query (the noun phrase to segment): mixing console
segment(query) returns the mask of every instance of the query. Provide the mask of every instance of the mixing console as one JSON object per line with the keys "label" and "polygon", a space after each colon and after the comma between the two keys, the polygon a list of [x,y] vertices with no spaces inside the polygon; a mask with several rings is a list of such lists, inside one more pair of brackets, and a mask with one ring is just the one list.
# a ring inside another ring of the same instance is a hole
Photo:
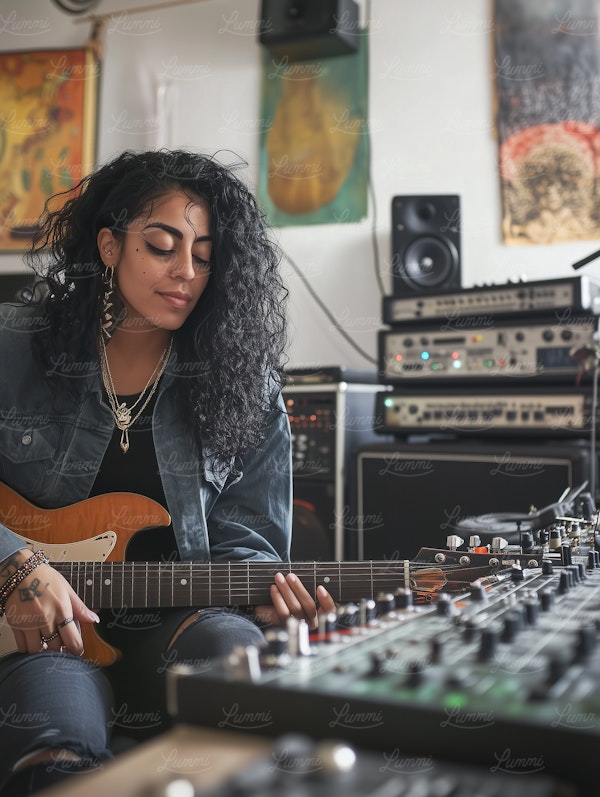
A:
{"label": "mixing console", "polygon": [[[450,562],[477,565],[476,577],[463,594],[438,591],[428,597],[406,588],[353,603],[338,605],[336,614],[321,617],[319,631],[310,635],[305,623],[291,619],[286,630],[270,630],[265,649],[247,648],[201,669],[184,666],[169,672],[170,710],[181,721],[274,735],[298,731],[315,739],[337,738],[361,749],[380,750],[393,757],[426,758],[480,768],[488,774],[510,774],[519,787],[541,775],[570,784],[578,795],[597,796],[595,755],[600,743],[600,557],[595,547],[597,514],[583,518],[560,517],[544,530],[534,523],[519,547],[497,538],[484,547],[475,536],[467,544],[453,536],[448,551],[430,551],[429,556],[443,568]],[[518,794],[517,790],[492,790],[471,794]],[[489,562],[488,575],[481,572],[481,561]],[[436,792],[423,789],[425,797]]]}

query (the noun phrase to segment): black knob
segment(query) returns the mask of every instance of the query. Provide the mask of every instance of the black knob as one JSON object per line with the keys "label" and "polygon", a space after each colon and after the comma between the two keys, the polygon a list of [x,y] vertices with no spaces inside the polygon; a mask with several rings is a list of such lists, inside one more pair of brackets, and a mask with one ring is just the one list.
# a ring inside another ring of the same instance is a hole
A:
{"label": "black knob", "polygon": [[374,652],[371,656],[371,663],[370,668],[367,674],[368,677],[376,677],[382,675],[386,673],[386,660],[384,655],[378,652]]}
{"label": "black knob", "polygon": [[377,612],[376,602],[371,599],[362,599],[359,604],[360,614],[360,624],[366,627],[375,621]]}
{"label": "black knob", "polygon": [[435,637],[431,640],[431,659],[432,663],[438,664],[442,661],[442,657],[444,644],[441,638]]}
{"label": "black knob", "polygon": [[288,633],[282,629],[268,629],[264,633],[268,654],[275,656],[279,656],[288,653]]}
{"label": "black knob", "polygon": [[575,659],[578,660],[587,657],[595,647],[597,639],[597,634],[595,626],[586,626],[581,628],[577,631],[575,647]]}
{"label": "black knob", "polygon": [[538,602],[533,600],[527,600],[524,602],[525,616],[528,625],[533,626],[537,623],[539,609]]}
{"label": "black knob", "polygon": [[409,687],[416,688],[422,685],[425,680],[425,675],[424,666],[419,662],[411,662],[409,666],[406,682]]}
{"label": "black knob", "polygon": [[571,581],[570,574],[565,570],[560,571],[558,590],[559,594],[565,594],[569,590],[571,585]]}
{"label": "black knob", "polygon": [[517,633],[521,627],[521,619],[516,613],[510,613],[505,616],[503,626],[501,641],[504,642],[513,642]]}
{"label": "black knob", "polygon": [[492,626],[488,626],[482,629],[481,633],[479,653],[478,657],[480,662],[487,662],[494,658],[496,652],[499,634],[497,629]]}
{"label": "black knob", "polygon": [[539,593],[539,597],[541,609],[545,612],[550,610],[554,603],[554,590],[550,589],[544,589]]}
{"label": "black knob", "polygon": [[470,597],[472,601],[479,602],[483,602],[487,600],[487,594],[484,587],[481,583],[475,582],[470,586]]}
{"label": "black knob", "polygon": [[395,605],[395,599],[393,594],[387,593],[379,593],[376,600],[377,607],[377,611],[379,615],[383,615],[388,614],[394,611]]}
{"label": "black knob", "polygon": [[341,630],[357,627],[359,623],[359,607],[355,604],[352,603],[343,605],[337,607],[337,628]]}
{"label": "black knob", "polygon": [[560,680],[567,671],[568,667],[568,661],[562,653],[555,653],[549,656],[548,662],[547,679],[549,684],[553,684]]}
{"label": "black knob", "polygon": [[479,627],[476,621],[470,619],[465,622],[464,626],[463,637],[465,642],[470,642],[474,640],[476,636],[477,631]]}
{"label": "black knob", "polygon": [[436,610],[438,614],[448,616],[452,615],[454,610],[454,606],[449,595],[446,593],[441,592],[438,595],[436,606]]}
{"label": "black knob", "polygon": [[545,558],[542,562],[542,573],[545,575],[549,575],[553,574],[554,570],[553,562]]}
{"label": "black knob", "polygon": [[399,588],[394,592],[395,600],[395,604],[396,608],[401,609],[406,609],[412,607],[414,602],[412,590],[405,588]]}
{"label": "black knob", "polygon": [[521,534],[521,546],[524,553],[532,551],[534,546],[534,540],[532,532],[528,531]]}

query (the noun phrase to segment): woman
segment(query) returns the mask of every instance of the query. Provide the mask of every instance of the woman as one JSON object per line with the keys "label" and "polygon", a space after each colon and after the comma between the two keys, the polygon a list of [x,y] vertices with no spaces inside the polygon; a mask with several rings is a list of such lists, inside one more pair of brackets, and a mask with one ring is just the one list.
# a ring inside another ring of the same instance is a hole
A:
{"label": "woman", "polygon": [[[37,507],[63,507],[99,494],[129,491],[153,498],[168,510],[173,526],[146,530],[132,539],[126,558],[229,561],[288,560],[291,518],[290,436],[280,392],[281,360],[285,340],[284,289],[278,273],[278,257],[253,197],[231,170],[212,159],[180,150],[123,154],[81,182],[59,209],[47,208],[30,254],[32,265],[43,277],[43,296],[25,306],[3,305],[0,309],[0,480]],[[80,625],[99,620],[41,553],[34,555],[10,529],[0,526],[0,605],[14,634],[19,651],[0,661],[0,706],[6,721],[0,723],[4,794],[28,794],[69,773],[92,767],[110,756],[108,731],[111,727],[131,736],[155,732],[164,722],[163,676],[167,665],[176,660],[204,660],[240,645],[261,644],[263,634],[248,614],[232,609],[172,610],[143,615],[123,606],[109,614],[105,627],[124,654],[120,663],[103,671],[84,659]],[[282,623],[292,614],[315,624],[317,605],[296,576],[277,574],[270,589],[272,604],[259,612],[268,621]],[[316,595],[323,610],[333,609],[332,597],[321,586]]]}

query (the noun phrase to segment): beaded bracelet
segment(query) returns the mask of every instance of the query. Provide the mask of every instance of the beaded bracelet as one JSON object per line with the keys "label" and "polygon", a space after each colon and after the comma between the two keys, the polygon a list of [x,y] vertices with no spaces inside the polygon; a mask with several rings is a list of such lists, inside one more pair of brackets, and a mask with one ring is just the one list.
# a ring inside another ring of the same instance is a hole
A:
{"label": "beaded bracelet", "polygon": [[49,564],[49,561],[42,550],[38,550],[21,565],[4,583],[0,588],[0,618],[4,616],[5,612],[5,604],[12,593],[16,588],[35,568],[41,564]]}

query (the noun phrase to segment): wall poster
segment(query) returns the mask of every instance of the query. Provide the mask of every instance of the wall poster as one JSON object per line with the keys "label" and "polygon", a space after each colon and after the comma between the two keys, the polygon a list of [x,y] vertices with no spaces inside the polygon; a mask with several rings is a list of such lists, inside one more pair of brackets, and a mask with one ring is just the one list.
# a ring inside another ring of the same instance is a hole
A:
{"label": "wall poster", "polygon": [[598,193],[598,178],[600,163],[600,46],[598,26],[598,5],[596,0],[495,0],[495,26],[494,75],[496,88],[503,241],[507,244],[550,244],[567,241],[600,238],[600,197]]}
{"label": "wall poster", "polygon": [[38,226],[38,220],[48,197],[72,187],[93,168],[95,152],[96,110],[99,64],[90,48],[76,49],[10,52],[0,53],[0,252],[19,251],[27,248]]}
{"label": "wall poster", "polygon": [[258,193],[260,203],[273,226],[304,225],[308,224],[356,222],[367,215],[369,157],[368,100],[368,35],[360,35],[358,51],[328,58],[298,62],[288,62],[285,58],[277,60],[266,50],[263,56],[260,161]]}

